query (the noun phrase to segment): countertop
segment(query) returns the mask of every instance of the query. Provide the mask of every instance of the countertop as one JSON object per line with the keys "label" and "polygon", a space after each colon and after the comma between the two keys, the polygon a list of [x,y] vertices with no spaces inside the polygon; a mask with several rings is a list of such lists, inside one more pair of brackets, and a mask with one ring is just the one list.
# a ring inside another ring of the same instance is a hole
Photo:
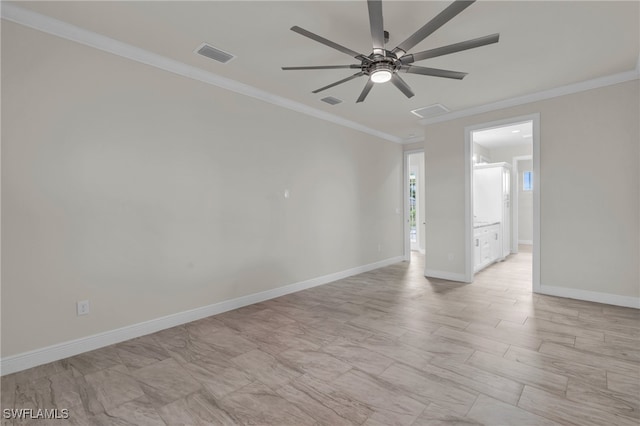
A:
{"label": "countertop", "polygon": [[492,221],[494,222],[488,221],[475,221],[473,227],[474,225],[474,229],[488,226],[495,225],[500,223],[500,221]]}

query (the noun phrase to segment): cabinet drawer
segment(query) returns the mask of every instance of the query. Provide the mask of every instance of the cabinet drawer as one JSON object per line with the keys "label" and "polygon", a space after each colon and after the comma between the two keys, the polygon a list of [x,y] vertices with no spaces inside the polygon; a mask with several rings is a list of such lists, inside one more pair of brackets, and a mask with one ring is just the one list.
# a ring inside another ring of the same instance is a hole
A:
{"label": "cabinet drawer", "polygon": [[489,229],[492,227],[484,226],[486,227],[476,228],[474,230],[474,236],[476,236],[478,237],[486,234],[489,233]]}

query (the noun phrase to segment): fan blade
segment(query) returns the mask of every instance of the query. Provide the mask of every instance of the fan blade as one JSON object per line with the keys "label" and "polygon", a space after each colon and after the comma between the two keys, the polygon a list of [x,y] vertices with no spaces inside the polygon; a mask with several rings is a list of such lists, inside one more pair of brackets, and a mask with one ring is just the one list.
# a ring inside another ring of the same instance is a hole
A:
{"label": "fan blade", "polygon": [[456,0],[434,18],[423,26],[407,39],[391,51],[399,57],[403,55],[408,51],[442,26],[472,4],[476,0]]}
{"label": "fan blade", "polygon": [[346,54],[353,57],[360,59],[362,57],[366,57],[362,54],[354,51],[331,41],[297,26],[294,26],[290,28],[293,31],[304,36],[333,48]]}
{"label": "fan blade", "polygon": [[361,65],[325,65],[323,66],[306,66],[286,67],[282,67],[282,70],[308,70],[331,69],[362,69]]}
{"label": "fan blade", "polygon": [[441,77],[461,80],[468,74],[466,73],[447,70],[415,66],[406,65],[402,65],[400,69],[407,73]]}
{"label": "fan blade", "polygon": [[449,45],[412,54],[408,54],[401,57],[400,62],[404,64],[409,64],[414,62],[458,52],[483,46],[499,42],[499,35],[498,33],[486,36]]}
{"label": "fan blade", "polygon": [[358,77],[359,77],[365,74],[364,72],[360,72],[341,80],[313,91],[312,93],[317,93],[346,82]]}
{"label": "fan blade", "polygon": [[403,79],[395,73],[392,76],[391,81],[393,84],[409,98],[413,97],[415,95],[414,94],[411,89]]}
{"label": "fan blade", "polygon": [[372,88],[374,84],[369,78],[367,82],[360,95],[356,102],[357,103],[363,102]]}
{"label": "fan blade", "polygon": [[385,46],[384,39],[383,17],[382,12],[382,4],[381,0],[367,0],[368,6],[370,25],[371,33],[373,44],[373,53],[376,54],[384,55]]}

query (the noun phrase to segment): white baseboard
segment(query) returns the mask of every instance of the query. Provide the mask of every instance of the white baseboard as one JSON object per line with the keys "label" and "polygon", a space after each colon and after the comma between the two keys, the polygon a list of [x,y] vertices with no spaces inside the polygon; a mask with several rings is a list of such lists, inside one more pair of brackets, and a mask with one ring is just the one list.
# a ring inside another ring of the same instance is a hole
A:
{"label": "white baseboard", "polygon": [[162,317],[97,334],[6,357],[0,359],[0,375],[5,375],[69,357],[131,339],[228,311],[335,281],[344,278],[373,270],[403,261],[402,255],[392,258],[307,280],[261,292]]}
{"label": "white baseboard", "polygon": [[466,278],[464,274],[452,273],[453,272],[435,270],[429,269],[425,269],[425,274],[424,272],[425,277],[432,278],[442,279],[451,281],[462,282],[466,282]]}
{"label": "white baseboard", "polygon": [[533,245],[533,241],[531,240],[520,240],[519,239],[518,244],[527,245]]}
{"label": "white baseboard", "polygon": [[541,285],[539,291],[536,293],[561,297],[594,302],[625,307],[640,309],[640,297],[623,296],[607,293],[596,292],[584,290],[544,285]]}

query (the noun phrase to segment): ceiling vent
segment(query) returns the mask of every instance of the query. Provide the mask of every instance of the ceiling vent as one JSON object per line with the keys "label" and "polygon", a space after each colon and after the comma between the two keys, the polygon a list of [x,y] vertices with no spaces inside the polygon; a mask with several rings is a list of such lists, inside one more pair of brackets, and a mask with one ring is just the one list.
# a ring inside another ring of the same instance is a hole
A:
{"label": "ceiling vent", "polygon": [[194,52],[196,53],[224,64],[228,63],[230,61],[236,57],[229,53],[215,47],[206,43],[202,43]]}
{"label": "ceiling vent", "polygon": [[435,117],[449,112],[449,109],[441,104],[436,104],[416,109],[410,112],[422,119]]}
{"label": "ceiling vent", "polygon": [[331,105],[335,105],[340,103],[343,101],[339,99],[334,97],[329,96],[331,97],[326,97],[321,99],[321,101],[325,102]]}

